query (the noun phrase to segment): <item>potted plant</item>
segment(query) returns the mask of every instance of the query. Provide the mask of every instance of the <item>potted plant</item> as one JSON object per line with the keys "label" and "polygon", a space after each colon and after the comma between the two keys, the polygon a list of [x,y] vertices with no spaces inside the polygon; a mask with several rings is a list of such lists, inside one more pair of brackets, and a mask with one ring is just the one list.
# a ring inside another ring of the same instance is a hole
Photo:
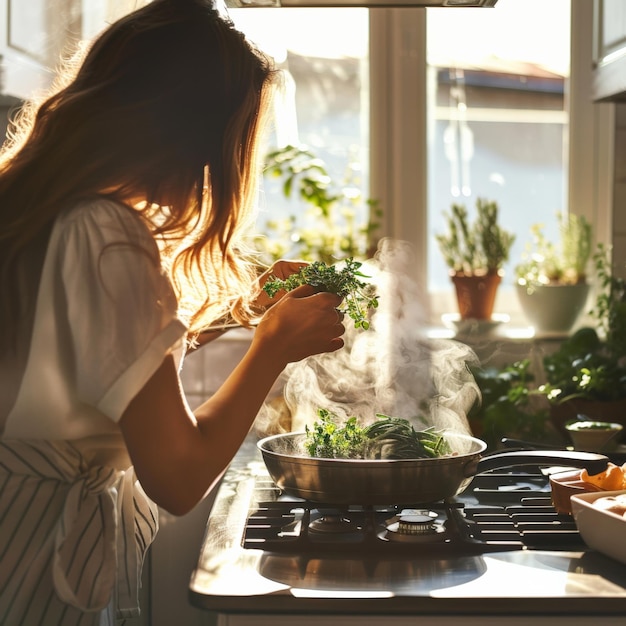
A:
{"label": "potted plant", "polygon": [[565,424],[581,416],[593,420],[626,424],[626,280],[615,275],[610,260],[610,248],[600,245],[593,257],[600,289],[592,315],[598,327],[583,327],[562,343],[557,351],[544,357],[543,364],[546,383],[540,388],[552,404],[551,412],[553,420],[561,432],[565,433]]}
{"label": "potted plant", "polygon": [[[308,147],[288,145],[268,152],[265,158],[264,175],[268,178],[280,178],[283,196],[288,200],[304,203],[306,209],[281,220],[268,220],[264,228],[265,236],[255,238],[255,245],[263,257],[262,261],[269,265],[278,258],[292,257],[311,262],[320,261],[330,265],[342,259],[367,259],[376,246],[372,236],[379,226],[378,219],[381,214],[377,202],[371,199],[363,200],[354,181],[349,179],[336,183],[329,175],[324,163]],[[364,212],[358,210],[365,204],[369,208],[364,218],[360,217]]]}
{"label": "potted plant", "polygon": [[[626,279],[615,276],[610,261],[610,249],[600,244],[593,258],[601,289],[592,312],[598,327],[583,327],[561,342],[557,350],[532,363],[527,359],[500,367],[472,368],[472,372],[481,391],[482,402],[471,411],[469,417],[473,430],[492,446],[496,446],[503,436],[552,443],[556,437],[564,444],[568,444],[571,438],[565,426],[576,420],[626,424]],[[624,428],[621,432],[621,441],[625,441]]]}
{"label": "potted plant", "polygon": [[558,247],[546,238],[541,224],[536,224],[531,227],[532,240],[526,245],[523,255],[523,261],[515,267],[517,293],[520,304],[525,315],[538,334],[566,334],[571,330],[585,307],[589,292],[589,284],[587,278],[587,269],[592,247],[592,225],[582,216],[557,214],[560,238]]}
{"label": "potted plant", "polygon": [[436,238],[445,261],[449,268],[452,281],[455,287],[459,312],[461,319],[491,320],[497,289],[502,279],[502,266],[508,259],[511,247],[515,239],[514,235],[503,229],[498,223],[498,206],[496,202],[478,198],[476,202],[476,219],[471,223],[466,206],[453,203],[450,213],[444,213],[447,224],[447,234],[437,234]]}
{"label": "potted plant", "polygon": [[557,443],[561,438],[552,424],[549,403],[535,381],[535,375],[531,372],[531,359],[523,359],[510,364],[506,364],[499,367],[470,367],[481,393],[481,401],[473,407],[468,416],[473,433],[483,439],[487,444],[489,449],[496,449],[500,447],[502,438],[506,437],[534,442]]}

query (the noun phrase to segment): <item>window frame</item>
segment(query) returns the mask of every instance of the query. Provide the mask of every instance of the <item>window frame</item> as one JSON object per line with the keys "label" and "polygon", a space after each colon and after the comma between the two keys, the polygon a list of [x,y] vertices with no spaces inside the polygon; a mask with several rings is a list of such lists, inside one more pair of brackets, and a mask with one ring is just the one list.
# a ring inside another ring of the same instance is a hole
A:
{"label": "window frame", "polygon": [[[427,9],[401,8],[370,9],[370,196],[378,200],[383,211],[380,235],[409,241],[416,250],[414,277],[419,285],[427,286],[427,246],[436,244],[428,239],[427,208],[428,175],[427,148],[427,53],[426,47]],[[612,194],[614,107],[613,103],[595,103],[591,100],[594,56],[593,4],[571,1],[571,70],[566,92],[566,105],[569,116],[566,162],[568,169],[566,201],[569,212],[587,217],[593,223],[595,242],[611,243],[612,237]],[[432,325],[441,325],[441,315],[456,310],[451,283],[449,291],[429,293],[425,303],[426,313]],[[499,288],[496,310],[510,315],[513,324],[525,324],[512,286]]]}

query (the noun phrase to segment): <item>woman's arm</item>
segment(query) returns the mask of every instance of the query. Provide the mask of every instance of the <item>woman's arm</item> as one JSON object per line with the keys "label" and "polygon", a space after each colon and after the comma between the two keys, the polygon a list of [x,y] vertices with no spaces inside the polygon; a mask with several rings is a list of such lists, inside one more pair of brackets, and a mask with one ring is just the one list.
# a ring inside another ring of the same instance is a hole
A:
{"label": "woman's arm", "polygon": [[120,420],[120,426],[139,479],[146,493],[158,504],[174,514],[183,515],[197,504],[220,476],[245,438],[262,404],[277,378],[287,364],[317,353],[335,351],[343,346],[342,316],[336,310],[341,298],[329,293],[315,293],[313,288],[305,286],[290,292],[267,311],[257,329],[249,350],[219,390],[193,413],[188,409],[173,358],[169,355],[149,381],[131,402]]}

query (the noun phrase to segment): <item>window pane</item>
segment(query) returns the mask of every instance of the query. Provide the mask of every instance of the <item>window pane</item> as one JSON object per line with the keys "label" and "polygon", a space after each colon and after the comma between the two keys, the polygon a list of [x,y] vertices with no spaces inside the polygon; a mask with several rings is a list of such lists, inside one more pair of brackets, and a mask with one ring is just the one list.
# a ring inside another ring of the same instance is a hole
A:
{"label": "window pane", "polygon": [[[566,90],[569,71],[570,0],[508,0],[487,11],[428,10],[428,63],[429,183],[428,216],[430,240],[445,227],[442,212],[449,210],[452,203],[464,204],[473,216],[477,197],[498,201],[504,227],[517,234],[510,261],[505,268],[505,283],[513,284],[513,268],[519,261],[532,224],[543,223],[547,237],[554,238],[557,234],[556,213],[567,211],[567,167],[565,146],[568,132],[568,118],[566,110]],[[447,269],[437,246],[433,244],[429,252],[429,289],[434,292],[451,289]]]}
{"label": "window pane", "polygon": [[[290,144],[308,147],[324,164],[331,179],[331,186],[340,190],[345,198],[332,208],[342,229],[345,225],[344,210],[354,211],[357,224],[364,225],[367,221],[369,125],[368,84],[368,11],[364,9],[233,9],[229,11],[233,20],[259,47],[272,56],[286,78],[286,87],[277,100],[273,133],[267,151]],[[319,222],[310,213],[304,214],[309,206],[298,198],[286,199],[282,190],[283,179],[265,177],[258,228],[267,230],[266,222],[294,216],[298,225],[314,229]],[[277,232],[268,230],[268,236],[277,237]]]}

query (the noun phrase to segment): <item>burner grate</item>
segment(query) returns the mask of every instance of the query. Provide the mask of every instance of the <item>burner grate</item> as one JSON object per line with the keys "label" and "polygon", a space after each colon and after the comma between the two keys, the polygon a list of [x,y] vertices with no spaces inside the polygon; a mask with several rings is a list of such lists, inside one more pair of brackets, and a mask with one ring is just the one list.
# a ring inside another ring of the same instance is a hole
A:
{"label": "burner grate", "polygon": [[558,514],[552,506],[540,505],[536,506],[531,502],[523,501],[522,505],[516,506],[504,507],[496,511],[479,507],[468,507],[464,509],[464,515],[473,537],[477,540],[488,544],[509,540],[516,536],[526,549],[544,549],[565,550],[578,549],[584,545],[573,519],[567,515]]}
{"label": "burner grate", "polygon": [[[392,558],[410,555],[433,556],[476,554],[497,551],[545,549],[556,550],[580,550],[584,545],[571,516],[556,513],[551,503],[548,480],[538,471],[511,474],[487,473],[475,477],[470,491],[453,500],[431,504],[425,512],[423,506],[399,505],[383,507],[371,506],[348,506],[340,510],[281,495],[271,481],[260,478],[255,491],[257,504],[249,514],[242,541],[243,548],[275,553],[342,556],[385,555]],[[398,537],[393,531],[403,514],[412,517],[429,515],[433,521],[433,532]]]}

